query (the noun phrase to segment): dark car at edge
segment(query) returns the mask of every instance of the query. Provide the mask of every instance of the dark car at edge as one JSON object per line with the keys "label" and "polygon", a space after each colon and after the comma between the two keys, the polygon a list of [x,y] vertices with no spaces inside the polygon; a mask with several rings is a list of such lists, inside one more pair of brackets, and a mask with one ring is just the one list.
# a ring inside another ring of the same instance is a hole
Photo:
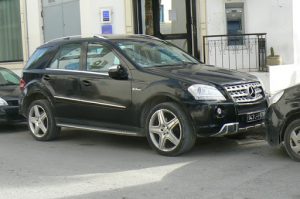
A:
{"label": "dark car at edge", "polygon": [[291,158],[297,161],[300,161],[300,85],[297,85],[278,92],[274,94],[270,100],[270,106],[267,112],[266,117],[267,135],[267,139],[270,145],[276,147],[283,146],[286,151]]}
{"label": "dark car at edge", "polygon": [[0,67],[0,124],[10,124],[22,121],[24,121],[24,119],[19,113],[19,98],[21,94],[19,87],[20,78],[14,73],[10,70],[5,68]]}
{"label": "dark car at edge", "polygon": [[237,134],[250,128],[262,126],[264,122],[265,111],[267,107],[267,101],[262,85],[256,77],[245,73],[230,71],[202,64],[198,61],[180,49],[169,43],[150,36],[140,35],[123,35],[119,36],[96,36],[87,38],[77,37],[67,37],[49,42],[38,48],[24,68],[22,82],[21,113],[27,118],[30,131],[34,138],[41,141],[53,140],[59,136],[61,127],[75,128],[122,135],[147,137],[149,143],[159,154],[173,156],[189,151],[194,145],[197,137],[217,137]]}

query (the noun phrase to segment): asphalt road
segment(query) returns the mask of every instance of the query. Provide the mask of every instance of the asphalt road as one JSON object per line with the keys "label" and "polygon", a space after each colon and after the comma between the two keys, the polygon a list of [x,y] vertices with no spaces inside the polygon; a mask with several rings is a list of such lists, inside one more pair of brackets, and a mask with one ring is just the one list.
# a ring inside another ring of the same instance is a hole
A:
{"label": "asphalt road", "polygon": [[214,139],[200,139],[193,151],[180,157],[170,158],[157,155],[149,148],[146,139],[117,136],[74,130],[64,130],[60,139],[52,142],[35,142],[23,125],[15,127],[0,126],[0,198],[7,199],[13,198],[32,199],[65,198],[74,199],[100,198],[135,199],[152,198],[173,199],[179,198],[236,199],[300,199],[300,164],[292,161],[280,150],[270,148],[265,141],[252,136],[242,141],[222,138]]}

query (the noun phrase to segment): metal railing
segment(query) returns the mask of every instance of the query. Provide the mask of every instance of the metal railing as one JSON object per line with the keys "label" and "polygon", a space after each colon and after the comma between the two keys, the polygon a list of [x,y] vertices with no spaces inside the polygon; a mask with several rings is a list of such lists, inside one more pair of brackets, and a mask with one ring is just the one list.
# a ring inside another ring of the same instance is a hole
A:
{"label": "metal railing", "polygon": [[209,35],[203,37],[203,58],[204,63],[231,70],[249,71],[264,71],[266,68],[266,46],[267,48],[266,39],[266,33],[256,33],[254,34],[248,34],[226,35]]}

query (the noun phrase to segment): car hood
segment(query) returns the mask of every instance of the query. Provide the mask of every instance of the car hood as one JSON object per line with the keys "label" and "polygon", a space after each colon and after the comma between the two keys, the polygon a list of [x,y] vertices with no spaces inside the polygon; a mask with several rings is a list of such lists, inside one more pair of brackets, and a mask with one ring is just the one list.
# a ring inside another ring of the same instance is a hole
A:
{"label": "car hood", "polygon": [[200,65],[191,65],[175,66],[171,66],[151,68],[150,70],[155,73],[159,75],[163,75],[164,76],[183,80],[188,81],[195,83],[205,83],[217,85],[221,85],[236,84],[254,81],[258,81],[257,77],[246,73],[234,71],[223,69],[217,67],[198,64]]}
{"label": "car hood", "polygon": [[20,93],[21,93],[18,85],[10,85],[8,86],[0,86],[0,97],[7,101],[14,101],[19,99]]}

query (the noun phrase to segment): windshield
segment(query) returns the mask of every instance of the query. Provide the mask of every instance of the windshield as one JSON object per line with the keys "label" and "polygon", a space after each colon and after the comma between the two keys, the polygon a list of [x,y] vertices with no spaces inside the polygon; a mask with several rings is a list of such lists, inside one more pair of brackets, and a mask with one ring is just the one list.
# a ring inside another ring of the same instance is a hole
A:
{"label": "windshield", "polygon": [[173,45],[166,42],[156,41],[135,41],[126,40],[122,41],[118,41],[117,44],[122,51],[135,63],[139,66],[145,68],[150,67],[171,66],[187,64],[198,64],[199,62],[195,59],[183,51]]}
{"label": "windshield", "polygon": [[20,80],[20,78],[16,75],[8,70],[4,69],[0,69],[0,86],[14,85],[18,85]]}

